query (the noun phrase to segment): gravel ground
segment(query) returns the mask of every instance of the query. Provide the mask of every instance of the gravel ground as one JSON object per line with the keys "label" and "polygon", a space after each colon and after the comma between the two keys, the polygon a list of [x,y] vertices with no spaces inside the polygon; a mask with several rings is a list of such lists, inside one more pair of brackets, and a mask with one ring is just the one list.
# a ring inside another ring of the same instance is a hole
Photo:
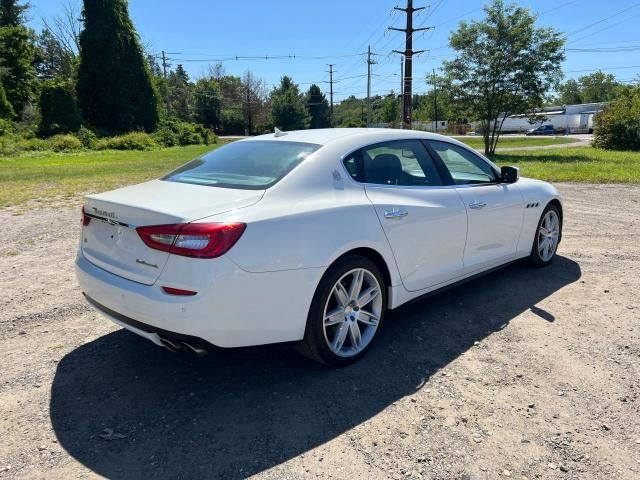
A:
{"label": "gravel ground", "polygon": [[240,478],[254,475],[260,479],[292,478],[441,479],[550,478],[567,479],[640,478],[640,186],[570,185],[559,185],[565,197],[565,234],[555,263],[538,271],[520,263],[392,313],[371,353],[360,362],[342,370],[324,369],[281,347],[219,352],[204,358],[172,354],[111,324],[85,306],[76,283],[72,266],[79,226],[78,207],[0,210],[0,460],[0,478]]}

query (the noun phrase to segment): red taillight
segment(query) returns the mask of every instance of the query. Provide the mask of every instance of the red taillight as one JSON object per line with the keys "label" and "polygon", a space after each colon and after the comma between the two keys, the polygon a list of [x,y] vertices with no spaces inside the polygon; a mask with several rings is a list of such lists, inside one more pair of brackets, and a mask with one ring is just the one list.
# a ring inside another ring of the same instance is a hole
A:
{"label": "red taillight", "polygon": [[151,248],[183,256],[199,258],[216,258],[227,252],[238,240],[246,228],[246,223],[194,223],[192,224],[181,224],[138,227],[137,232],[145,244]]}
{"label": "red taillight", "polygon": [[197,294],[197,292],[188,290],[179,289],[171,287],[162,287],[163,291],[168,294],[172,295],[183,296],[193,296]]}
{"label": "red taillight", "polygon": [[85,213],[87,212],[84,211],[84,207],[82,207],[82,215],[81,219],[83,227],[84,226],[88,226],[91,220],[91,217]]}

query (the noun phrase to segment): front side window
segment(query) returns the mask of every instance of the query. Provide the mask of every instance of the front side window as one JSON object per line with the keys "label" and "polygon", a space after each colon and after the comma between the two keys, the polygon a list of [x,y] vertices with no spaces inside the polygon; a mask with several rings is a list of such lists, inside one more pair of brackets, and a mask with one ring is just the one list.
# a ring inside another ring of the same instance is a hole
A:
{"label": "front side window", "polygon": [[[416,140],[400,140],[381,143],[363,148],[361,152],[361,165],[362,172],[358,171],[351,176],[367,183],[386,185],[409,186],[442,186],[442,181],[434,163],[423,144]],[[349,171],[351,165],[345,159],[345,165]]]}
{"label": "front side window", "polygon": [[245,141],[235,142],[219,148],[188,163],[166,176],[161,180],[227,188],[250,189],[266,189],[278,182],[308,156],[317,150],[320,146],[315,144],[266,140],[268,141]]}
{"label": "front side window", "polygon": [[496,182],[497,178],[496,173],[490,165],[479,157],[466,149],[450,143],[437,141],[429,141],[430,145],[449,171],[456,185],[483,184]]}

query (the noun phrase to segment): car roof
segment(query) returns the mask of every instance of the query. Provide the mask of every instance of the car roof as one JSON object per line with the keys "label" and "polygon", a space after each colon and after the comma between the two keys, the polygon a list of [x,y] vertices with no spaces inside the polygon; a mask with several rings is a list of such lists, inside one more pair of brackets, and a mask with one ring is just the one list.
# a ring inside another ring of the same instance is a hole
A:
{"label": "car roof", "polygon": [[324,146],[332,142],[340,139],[365,140],[371,140],[377,137],[385,137],[384,140],[391,136],[396,139],[411,138],[416,138],[440,140],[444,139],[451,140],[447,137],[430,133],[411,130],[376,128],[328,128],[326,129],[320,129],[298,130],[279,133],[271,133],[250,138],[242,141],[271,140],[275,140],[287,142],[296,142],[311,143]]}

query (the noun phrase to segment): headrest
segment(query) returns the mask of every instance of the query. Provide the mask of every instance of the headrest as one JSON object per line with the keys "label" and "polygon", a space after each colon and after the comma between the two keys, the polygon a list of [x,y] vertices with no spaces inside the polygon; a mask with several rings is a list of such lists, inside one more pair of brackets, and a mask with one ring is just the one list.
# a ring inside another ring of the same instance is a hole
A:
{"label": "headrest", "polygon": [[384,184],[398,184],[402,173],[402,165],[400,160],[395,154],[379,154],[373,158],[366,171],[367,181],[371,183]]}

